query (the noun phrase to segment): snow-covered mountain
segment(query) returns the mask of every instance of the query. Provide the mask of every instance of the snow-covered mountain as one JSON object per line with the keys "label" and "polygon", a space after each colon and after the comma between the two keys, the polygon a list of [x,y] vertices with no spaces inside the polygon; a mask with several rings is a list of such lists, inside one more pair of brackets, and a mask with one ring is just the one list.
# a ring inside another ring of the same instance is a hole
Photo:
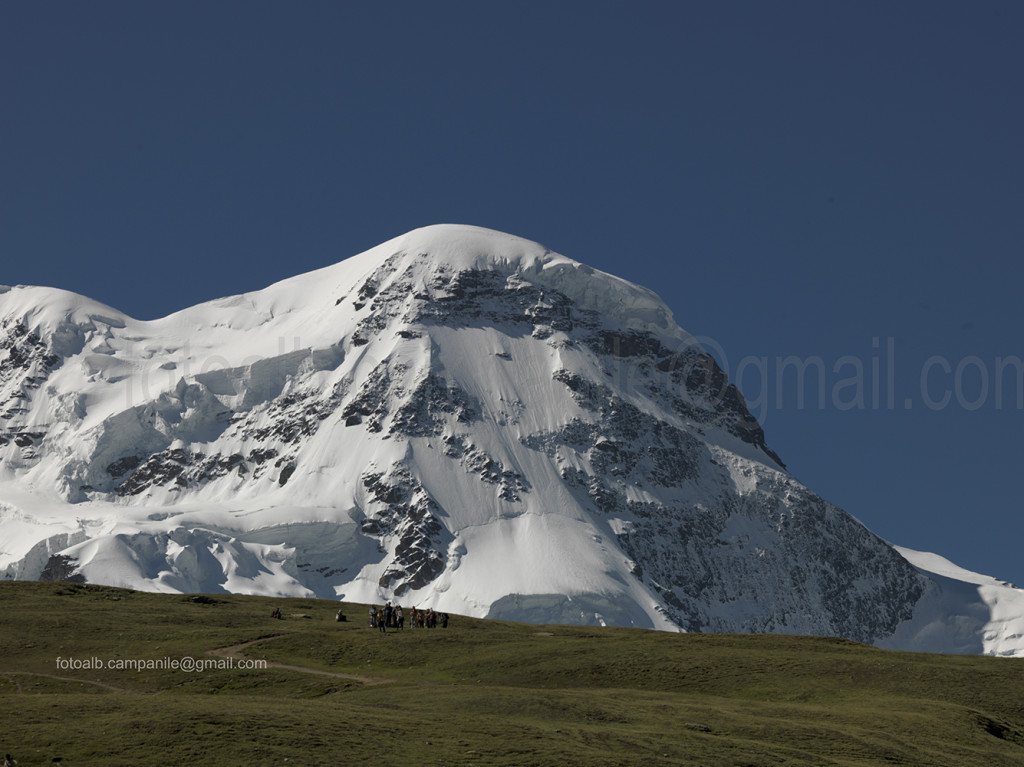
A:
{"label": "snow-covered mountain", "polygon": [[436,607],[457,613],[526,621],[622,625],[674,630],[828,634],[900,648],[1024,655],[1024,592],[989,579],[970,583],[929,557],[895,549],[790,476],[736,390],[654,293],[510,235],[465,226],[434,226],[412,232],[342,262],[250,293],[199,305],[156,321],[139,321],[79,295],[41,287],[0,288],[0,573],[9,578],[71,578],[148,590],[303,595]]}

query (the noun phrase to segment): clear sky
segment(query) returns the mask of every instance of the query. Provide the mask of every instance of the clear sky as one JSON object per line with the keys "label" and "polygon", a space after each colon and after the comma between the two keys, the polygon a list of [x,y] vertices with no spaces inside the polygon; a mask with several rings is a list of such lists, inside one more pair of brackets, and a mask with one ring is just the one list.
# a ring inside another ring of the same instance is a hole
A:
{"label": "clear sky", "polygon": [[93,297],[141,319],[155,318],[201,301],[250,290],[342,259],[420,225],[469,223],[514,233],[659,292],[684,328],[704,339],[745,394],[771,445],[799,479],[894,543],[939,553],[966,567],[1024,585],[1022,480],[1024,405],[1024,265],[1024,4],[1006,2],[477,2],[67,2],[0,4],[0,283],[54,285]]}

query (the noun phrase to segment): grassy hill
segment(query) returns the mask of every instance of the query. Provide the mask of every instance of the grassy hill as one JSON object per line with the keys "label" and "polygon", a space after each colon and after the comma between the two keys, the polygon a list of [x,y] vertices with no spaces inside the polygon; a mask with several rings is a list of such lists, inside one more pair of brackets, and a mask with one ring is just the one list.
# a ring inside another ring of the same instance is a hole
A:
{"label": "grassy hill", "polygon": [[[336,623],[334,602],[223,595],[204,597],[150,594],[91,585],[1,582],[0,595],[0,753],[9,752],[23,765],[304,765],[946,765],[1024,765],[1024,663],[1006,659],[895,653],[836,639],[791,636],[671,634],[636,630],[514,624],[454,617],[448,628],[370,631],[365,606],[343,605],[350,622]],[[168,666],[190,658],[220,667],[186,670]],[[261,668],[243,668],[247,659],[259,659]],[[269,617],[280,606],[284,620]]]}

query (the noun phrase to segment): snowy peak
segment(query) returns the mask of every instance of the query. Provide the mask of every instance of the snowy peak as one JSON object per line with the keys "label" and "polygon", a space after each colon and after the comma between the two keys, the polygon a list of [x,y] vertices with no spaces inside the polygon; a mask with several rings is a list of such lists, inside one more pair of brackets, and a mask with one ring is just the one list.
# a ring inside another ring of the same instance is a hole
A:
{"label": "snowy peak", "polygon": [[366,305],[366,299],[380,292],[396,290],[396,282],[417,298],[430,301],[456,298],[468,288],[464,275],[487,274],[511,284],[531,285],[560,295],[580,311],[598,313],[615,326],[655,333],[685,344],[693,344],[692,338],[673,323],[671,311],[657,295],[650,291],[552,252],[540,244],[492,230],[468,226],[438,225],[416,230],[387,242],[337,267],[376,264],[376,268],[362,280],[353,304]]}
{"label": "snowy peak", "polygon": [[515,275],[522,281],[563,294],[581,310],[598,312],[617,326],[662,333],[690,344],[693,340],[673,323],[671,312],[660,298],[651,291],[552,252],[539,244],[491,230],[461,226],[434,226],[412,232],[400,239],[403,252],[425,254],[430,262],[444,265],[453,271],[497,271],[508,277]]}
{"label": "snowy peak", "polygon": [[654,293],[517,237],[475,227],[446,225],[418,229],[337,264],[253,292],[198,305],[155,321],[140,322],[82,297],[39,287],[0,291],[0,539],[0,572],[17,578],[68,577],[145,589],[311,595],[364,601],[397,600],[467,614],[533,621],[626,625],[682,630],[819,633],[877,642],[920,635],[907,628],[934,581],[844,512],[820,498],[787,474],[737,390]]}

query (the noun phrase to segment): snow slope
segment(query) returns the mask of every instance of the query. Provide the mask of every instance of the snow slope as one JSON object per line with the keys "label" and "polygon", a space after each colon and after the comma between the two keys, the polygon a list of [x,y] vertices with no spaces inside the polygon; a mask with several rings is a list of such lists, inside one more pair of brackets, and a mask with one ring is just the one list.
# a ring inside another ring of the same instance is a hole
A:
{"label": "snow slope", "polygon": [[[151,590],[313,595],[367,602],[389,599],[458,613],[529,621],[624,625],[672,630],[751,631],[829,634],[896,646],[1020,655],[1024,649],[1015,619],[994,601],[978,603],[810,491],[787,473],[737,391],[654,293],[513,236],[479,228],[447,225],[416,230],[332,266],[260,290],[204,304],[146,323],[80,296],[44,287],[0,288],[0,571],[8,578],[71,578]],[[935,621],[961,613],[985,639],[980,644],[926,637],[951,635]]]}
{"label": "snow slope", "polygon": [[1024,657],[1024,590],[1010,583],[968,571],[935,554],[895,546],[898,552],[930,579],[929,587],[917,605],[912,619],[899,626],[892,636],[878,643],[882,647],[930,652],[992,655],[1006,657]]}

